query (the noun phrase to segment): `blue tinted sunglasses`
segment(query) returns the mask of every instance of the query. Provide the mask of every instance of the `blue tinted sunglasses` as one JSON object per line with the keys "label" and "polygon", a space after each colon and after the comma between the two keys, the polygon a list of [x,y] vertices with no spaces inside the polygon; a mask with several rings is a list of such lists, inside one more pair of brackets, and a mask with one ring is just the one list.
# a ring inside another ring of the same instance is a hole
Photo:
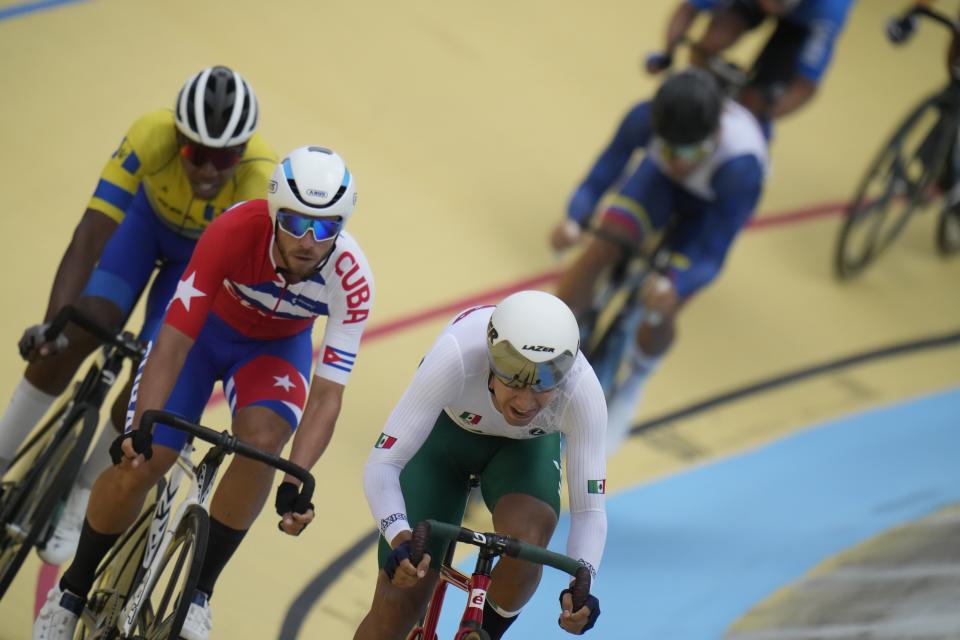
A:
{"label": "blue tinted sunglasses", "polygon": [[306,216],[280,209],[277,213],[277,220],[281,229],[298,239],[302,238],[312,229],[315,241],[327,240],[336,236],[341,230],[343,226],[343,219],[339,217],[319,219]]}

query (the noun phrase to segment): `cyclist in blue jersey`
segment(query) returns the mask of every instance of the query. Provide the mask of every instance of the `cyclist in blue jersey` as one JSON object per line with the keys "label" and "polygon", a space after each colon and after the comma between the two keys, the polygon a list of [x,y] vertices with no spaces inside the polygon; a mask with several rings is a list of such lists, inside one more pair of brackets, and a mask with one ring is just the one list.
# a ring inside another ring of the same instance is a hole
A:
{"label": "cyclist in blue jersey", "polygon": [[[94,192],[60,264],[43,321],[25,330],[18,347],[29,363],[0,421],[0,475],[4,472],[15,452],[68,384],[87,355],[97,347],[95,338],[72,326],[52,343],[44,340],[46,325],[64,305],[74,304],[101,325],[119,330],[156,271],[147,299],[141,339],[154,334],[202,230],[223,211],[236,202],[263,197],[277,158],[256,130],[259,118],[258,104],[252,88],[239,73],[222,65],[195,72],[183,85],[171,109],[156,109],[136,119],[103,169]],[[71,493],[55,530],[40,555],[47,562],[58,565],[73,555],[92,483],[109,464],[108,447],[124,423],[129,382],[114,406]]]}
{"label": "cyclist in blue jersey", "polygon": [[[622,246],[608,235],[641,247],[671,223],[664,241],[672,260],[666,273],[648,278],[641,292],[643,314],[632,350],[630,375],[609,400],[608,455],[615,450],[627,432],[644,381],[673,343],[675,317],[684,304],[718,275],[731,244],[754,211],[761,194],[767,166],[766,141],[755,118],[741,105],[725,97],[711,74],[693,66],[666,79],[652,100],[633,106],[569,203],[568,217],[555,227],[551,240],[557,249],[571,245],[590,222],[604,194],[620,179],[624,179],[617,193],[609,201],[598,224],[603,233],[596,235],[561,278],[557,294],[578,314],[589,306],[596,278],[619,259]],[[622,176],[635,150],[644,149],[646,154],[632,175]]]}
{"label": "cyclist in blue jersey", "polygon": [[651,54],[647,60],[647,70],[654,74],[670,66],[674,50],[700,12],[709,11],[711,15],[707,28],[697,43],[691,61],[702,67],[707,59],[733,45],[744,33],[757,27],[769,17],[776,21],[776,27],[752,67],[750,81],[737,98],[760,119],[769,132],[769,121],[796,111],[812,99],[832,59],[836,41],[843,29],[853,0],[683,0],[676,8],[668,24],[664,54]]}

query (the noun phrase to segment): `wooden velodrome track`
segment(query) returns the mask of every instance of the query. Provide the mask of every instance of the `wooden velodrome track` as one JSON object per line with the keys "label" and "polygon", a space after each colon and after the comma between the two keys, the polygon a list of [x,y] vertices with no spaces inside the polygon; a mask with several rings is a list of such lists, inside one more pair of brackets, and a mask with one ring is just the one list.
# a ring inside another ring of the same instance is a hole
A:
{"label": "wooden velodrome track", "polygon": [[[333,443],[316,468],[319,521],[299,540],[280,535],[267,508],[217,587],[212,638],[276,638],[292,604],[308,583],[338,560],[345,563],[321,598],[297,603],[301,637],[349,638],[370,602],[376,567],[370,550],[344,561],[342,554],[373,529],[360,481],[363,462],[388,413],[435,334],[458,308],[499,297],[521,285],[550,289],[559,264],[546,246],[547,231],[563,213],[567,197],[630,104],[652,93],[656,83],[638,69],[643,54],[658,47],[671,2],[376,2],[134,2],[96,0],[62,3],[19,15],[3,0],[0,4],[0,163],[5,212],[0,221],[4,311],[0,323],[5,365],[0,365],[0,402],[4,403],[23,372],[14,345],[24,327],[39,321],[61,253],[110,153],[135,116],[171,102],[183,79],[202,66],[225,63],[241,71],[254,86],[262,107],[261,132],[280,154],[302,144],[326,144],[342,153],[359,182],[360,201],[349,228],[367,252],[376,278],[377,300]],[[895,50],[883,37],[882,24],[903,2],[862,0],[855,6],[821,93],[811,107],[778,125],[773,145],[773,169],[757,225],[736,244],[722,278],[683,313],[678,345],[648,388],[638,420],[669,413],[720,393],[843,357],[958,331],[960,260],[944,261],[933,252],[933,213],[915,219],[902,239],[864,278],[837,285],[829,269],[839,219],[836,214],[874,150],[906,109],[942,82],[946,33],[927,24],[910,44]],[[760,444],[831,417],[960,384],[960,349],[951,345],[841,368],[682,419],[627,443],[610,462],[609,494]],[[0,640],[28,639],[40,563],[33,555],[0,605]],[[215,428],[229,424],[223,403],[211,406],[204,421]],[[751,37],[733,55],[748,59],[759,41]],[[604,562],[628,562],[613,546]]]}

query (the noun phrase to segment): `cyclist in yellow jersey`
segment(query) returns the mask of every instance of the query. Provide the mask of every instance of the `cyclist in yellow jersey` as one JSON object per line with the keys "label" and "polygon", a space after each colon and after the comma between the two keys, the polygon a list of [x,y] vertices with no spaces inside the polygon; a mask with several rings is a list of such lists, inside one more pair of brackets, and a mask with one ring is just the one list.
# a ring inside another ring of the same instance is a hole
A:
{"label": "cyclist in yellow jersey", "polygon": [[[30,363],[0,423],[0,475],[16,451],[59,394],[64,391],[85,357],[97,346],[95,339],[81,330],[68,329],[65,335],[50,343],[43,340],[45,325],[65,305],[74,304],[104,325],[119,330],[156,270],[148,298],[142,336],[150,336],[160,321],[202,230],[231,204],[264,196],[277,159],[271,148],[255,133],[258,120],[258,102],[249,84],[238,73],[224,66],[205,68],[188,79],[179,92],[173,108],[150,112],[135,121],[105,166],[87,208],[62,259],[52,289],[43,323],[27,328],[19,344]],[[57,565],[73,555],[91,484],[109,463],[108,449],[118,425],[123,425],[129,388],[129,381],[79,476],[53,536],[40,556]]]}
{"label": "cyclist in yellow jersey", "polygon": [[228,168],[230,174],[223,180],[209,179],[182,155],[185,136],[177,131],[173,110],[161,109],[144,115],[134,123],[102,172],[100,181],[88,207],[101,212],[119,224],[124,218],[127,209],[141,184],[147,203],[162,223],[179,235],[196,239],[213,218],[234,203],[264,197],[267,180],[277,160],[275,154],[256,133],[247,141],[236,165]]}

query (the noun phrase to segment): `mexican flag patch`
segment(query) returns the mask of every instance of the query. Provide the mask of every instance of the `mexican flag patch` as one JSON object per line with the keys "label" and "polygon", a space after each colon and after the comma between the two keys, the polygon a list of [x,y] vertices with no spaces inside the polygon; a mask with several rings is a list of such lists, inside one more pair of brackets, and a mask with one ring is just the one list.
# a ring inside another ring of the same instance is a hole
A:
{"label": "mexican flag patch", "polygon": [[375,448],[380,449],[390,449],[394,444],[397,440],[397,438],[381,433],[379,438],[375,445]]}
{"label": "mexican flag patch", "polygon": [[588,480],[588,493],[595,494],[605,494],[605,478],[600,480]]}
{"label": "mexican flag patch", "polygon": [[461,419],[471,424],[476,425],[482,420],[482,416],[464,411],[460,416]]}

